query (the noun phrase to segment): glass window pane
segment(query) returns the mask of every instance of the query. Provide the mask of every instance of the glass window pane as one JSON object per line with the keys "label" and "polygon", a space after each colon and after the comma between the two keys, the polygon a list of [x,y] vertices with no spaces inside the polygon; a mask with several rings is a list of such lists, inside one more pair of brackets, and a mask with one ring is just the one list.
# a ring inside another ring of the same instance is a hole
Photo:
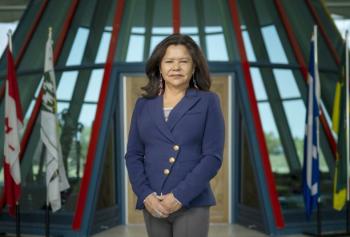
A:
{"label": "glass window pane", "polygon": [[166,39],[166,36],[152,36],[151,40],[150,53],[151,54],[157,44],[161,42],[165,37]]}
{"label": "glass window pane", "polygon": [[97,54],[95,62],[96,64],[99,63],[105,63],[107,58],[109,46],[110,41],[111,37],[111,32],[104,32],[102,36],[101,40]]}
{"label": "glass window pane", "polygon": [[268,54],[271,63],[281,63],[288,64],[288,60],[278,34],[274,25],[263,27],[262,28],[262,34],[264,41]]}
{"label": "glass window pane", "polygon": [[84,104],[82,107],[81,112],[79,118],[79,122],[83,124],[85,128],[87,128],[92,127],[92,123],[95,118],[96,107],[97,107],[96,105],[92,104]]}
{"label": "glass window pane", "polygon": [[97,102],[99,97],[99,93],[101,88],[104,70],[105,69],[97,69],[92,71],[87,91],[85,95],[85,101],[93,102]]}
{"label": "glass window pane", "polygon": [[291,70],[287,69],[273,69],[273,73],[277,84],[280,96],[283,99],[291,98],[300,97],[300,93],[293,74]]}
{"label": "glass window pane", "polygon": [[261,74],[259,69],[251,67],[250,70],[251,75],[254,89],[254,91],[257,101],[262,100],[267,100],[267,96],[264,84],[263,83]]}
{"label": "glass window pane", "polygon": [[[209,35],[206,36],[207,56],[207,57],[209,61],[228,61],[228,58],[227,49],[223,33],[219,34]],[[217,27],[220,28],[222,27]]]}
{"label": "glass window pane", "polygon": [[205,32],[210,34],[211,33],[221,33],[223,30],[221,26],[206,26],[205,28]]}
{"label": "glass window pane", "polygon": [[[305,121],[306,109],[304,103],[301,99],[298,100],[284,101],[283,104],[287,117],[287,118],[292,135],[295,138],[303,139],[305,135]],[[297,115],[299,116],[294,116]]]}
{"label": "glass window pane", "polygon": [[69,55],[66,66],[77,65],[81,64],[85,49],[89,34],[89,29],[83,28],[80,27],[77,31],[73,44],[73,45],[69,54]]}
{"label": "glass window pane", "polygon": [[198,27],[182,27],[184,26],[180,27],[180,32],[183,34],[191,35],[192,34],[198,34]]}
{"label": "glass window pane", "polygon": [[72,71],[68,72],[63,72],[63,73],[59,82],[59,84],[57,88],[57,99],[60,100],[71,100],[76,82],[78,74],[78,71]]}
{"label": "glass window pane", "polygon": [[285,111],[289,127],[293,137],[295,146],[296,147],[299,160],[300,164],[303,164],[304,141],[305,133],[305,123],[306,109],[304,103],[301,99],[298,100],[284,101],[283,104]]}
{"label": "glass window pane", "polygon": [[245,50],[245,51],[247,55],[248,61],[252,62],[256,62],[256,58],[252,45],[249,35],[247,31],[242,31],[242,37],[244,42]]}
{"label": "glass window pane", "polygon": [[133,28],[132,26],[131,33],[144,34],[145,32],[145,27],[138,27],[134,26]]}
{"label": "glass window pane", "polygon": [[143,61],[144,43],[145,37],[140,35],[131,35],[130,38],[126,60],[126,62],[141,62]]}
{"label": "glass window pane", "polygon": [[168,35],[173,33],[173,28],[171,27],[153,27],[152,30],[152,34],[157,35]]}
{"label": "glass window pane", "polygon": [[260,119],[261,119],[265,137],[268,148],[269,153],[269,157],[272,170],[274,173],[285,174],[290,172],[289,168],[280,139],[273,115],[269,104],[265,102],[258,103]]}

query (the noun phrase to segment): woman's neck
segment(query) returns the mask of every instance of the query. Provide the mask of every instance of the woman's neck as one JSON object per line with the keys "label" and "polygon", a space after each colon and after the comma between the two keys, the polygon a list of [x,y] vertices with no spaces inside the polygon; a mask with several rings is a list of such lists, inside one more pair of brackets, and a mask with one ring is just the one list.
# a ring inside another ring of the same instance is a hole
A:
{"label": "woman's neck", "polygon": [[163,99],[163,106],[166,107],[174,107],[182,98],[185,95],[187,87],[186,89],[168,88],[166,87],[164,92]]}
{"label": "woman's neck", "polygon": [[176,98],[180,97],[180,98],[184,96],[186,92],[187,88],[179,88],[165,87],[164,96],[164,98]]}

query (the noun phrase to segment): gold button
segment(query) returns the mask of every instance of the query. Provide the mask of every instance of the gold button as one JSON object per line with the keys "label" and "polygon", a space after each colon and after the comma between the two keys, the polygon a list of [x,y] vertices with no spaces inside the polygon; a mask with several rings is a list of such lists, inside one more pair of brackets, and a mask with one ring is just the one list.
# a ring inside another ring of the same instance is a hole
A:
{"label": "gold button", "polygon": [[170,157],[169,159],[169,163],[171,163],[171,164],[175,162],[175,158],[174,157]]}
{"label": "gold button", "polygon": [[170,171],[169,169],[164,169],[163,173],[165,174],[163,175],[167,175],[171,172]]}
{"label": "gold button", "polygon": [[174,151],[178,151],[180,147],[178,145],[174,145],[173,148]]}

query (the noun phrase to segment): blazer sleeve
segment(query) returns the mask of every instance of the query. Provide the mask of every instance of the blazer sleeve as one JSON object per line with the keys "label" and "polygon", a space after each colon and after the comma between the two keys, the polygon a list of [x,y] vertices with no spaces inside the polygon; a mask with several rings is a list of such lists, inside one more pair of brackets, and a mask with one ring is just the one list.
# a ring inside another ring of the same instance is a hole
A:
{"label": "blazer sleeve", "polygon": [[154,193],[150,186],[148,179],[145,173],[144,164],[144,157],[145,151],[144,144],[140,137],[139,132],[138,126],[139,114],[142,107],[142,98],[139,98],[136,103],[134,111],[132,116],[129,134],[128,138],[127,151],[125,155],[126,164],[131,185],[133,190],[139,199],[144,200],[149,194]]}
{"label": "blazer sleeve", "polygon": [[222,163],[224,145],[225,133],[224,120],[220,106],[219,97],[215,94],[211,92],[208,104],[207,116],[206,120],[205,129],[202,141],[202,153],[200,161],[194,168],[172,191],[174,195],[185,207],[206,188],[209,182],[217,173]]}

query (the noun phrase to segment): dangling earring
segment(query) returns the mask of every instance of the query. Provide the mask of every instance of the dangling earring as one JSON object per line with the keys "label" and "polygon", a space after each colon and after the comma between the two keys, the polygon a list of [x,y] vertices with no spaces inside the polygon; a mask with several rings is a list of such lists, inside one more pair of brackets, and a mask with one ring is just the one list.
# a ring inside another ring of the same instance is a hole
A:
{"label": "dangling earring", "polygon": [[193,82],[193,84],[196,89],[200,89],[198,87],[197,82],[195,78],[195,73],[193,73],[193,78],[192,76],[193,80],[192,78]]}
{"label": "dangling earring", "polygon": [[160,74],[159,87],[159,91],[158,95],[162,95],[163,91],[163,80],[161,72]]}

